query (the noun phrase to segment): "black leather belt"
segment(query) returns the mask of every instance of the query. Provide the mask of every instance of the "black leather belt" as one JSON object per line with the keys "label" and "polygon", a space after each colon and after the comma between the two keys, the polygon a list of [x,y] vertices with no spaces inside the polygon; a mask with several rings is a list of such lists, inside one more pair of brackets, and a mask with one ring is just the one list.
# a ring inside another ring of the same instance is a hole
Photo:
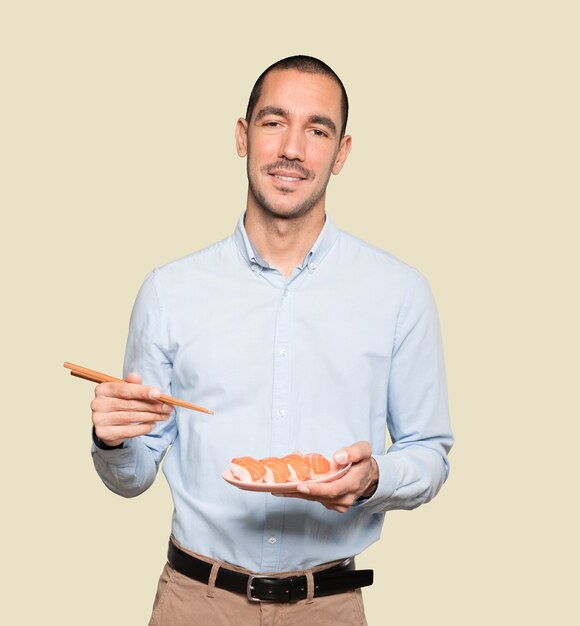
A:
{"label": "black leather belt", "polygon": [[[303,575],[278,578],[260,574],[250,575],[234,571],[221,566],[216,577],[215,586],[226,590],[244,595],[252,601],[290,602],[307,598],[307,577]],[[336,594],[371,585],[373,581],[373,570],[355,570],[353,558],[325,570],[313,573],[314,583],[314,597]],[[209,581],[212,564],[187,554],[170,542],[168,554],[168,561],[173,568],[182,574],[204,583]]]}

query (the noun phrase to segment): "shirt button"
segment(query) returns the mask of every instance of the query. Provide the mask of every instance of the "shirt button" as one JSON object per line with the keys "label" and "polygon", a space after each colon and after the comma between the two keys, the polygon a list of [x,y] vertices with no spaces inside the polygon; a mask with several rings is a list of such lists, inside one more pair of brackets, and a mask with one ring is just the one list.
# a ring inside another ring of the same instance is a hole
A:
{"label": "shirt button", "polygon": [[289,354],[288,353],[287,349],[284,348],[279,351],[280,356],[285,357]]}
{"label": "shirt button", "polygon": [[284,289],[283,295],[286,296],[290,295],[289,294],[289,289],[285,288],[287,289]]}
{"label": "shirt button", "polygon": [[252,264],[251,266],[251,270],[254,272],[256,272],[257,268],[257,265],[256,264]]}
{"label": "shirt button", "polygon": [[284,409],[280,409],[278,410],[278,414],[281,418],[282,417],[286,416],[286,411]]}
{"label": "shirt button", "polygon": [[268,544],[269,542],[272,546],[273,545],[277,543],[277,538],[273,536],[272,536],[268,538]]}
{"label": "shirt button", "polygon": [[310,269],[313,270],[315,270],[317,266],[316,263],[311,263],[310,265]]}

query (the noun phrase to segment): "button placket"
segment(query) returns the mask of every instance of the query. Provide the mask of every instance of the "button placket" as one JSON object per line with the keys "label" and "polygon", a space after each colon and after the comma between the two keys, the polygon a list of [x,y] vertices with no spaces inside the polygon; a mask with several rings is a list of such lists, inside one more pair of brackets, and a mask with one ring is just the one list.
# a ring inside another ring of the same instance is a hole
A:
{"label": "button placket", "polygon": [[[291,358],[292,298],[288,297],[291,293],[286,286],[280,292],[278,308],[276,315],[273,354],[272,400],[271,415],[271,444],[269,455],[281,457],[288,453],[291,429]],[[266,518],[263,531],[264,545],[262,556],[262,570],[274,570],[279,568],[281,550],[283,542],[282,537],[283,514],[285,503],[283,498],[277,498],[269,496],[266,503]]]}

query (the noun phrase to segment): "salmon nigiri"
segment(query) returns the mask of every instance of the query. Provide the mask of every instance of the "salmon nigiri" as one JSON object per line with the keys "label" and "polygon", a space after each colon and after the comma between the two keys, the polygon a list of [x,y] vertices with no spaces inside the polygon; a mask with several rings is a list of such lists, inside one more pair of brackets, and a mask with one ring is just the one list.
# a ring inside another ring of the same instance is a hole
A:
{"label": "salmon nigiri", "polygon": [[329,473],[331,468],[330,463],[326,457],[319,453],[309,453],[303,457],[309,464],[311,468],[311,477],[314,478]]}
{"label": "salmon nigiri", "polygon": [[246,482],[261,482],[266,474],[266,468],[258,461],[252,457],[247,456],[232,459],[230,469],[236,479]]}
{"label": "salmon nigiri", "polygon": [[304,457],[298,454],[291,454],[286,456],[282,459],[287,465],[290,472],[290,481],[293,482],[304,481],[310,476],[311,468],[308,462],[304,458]]}
{"label": "salmon nigiri", "polygon": [[264,483],[283,483],[287,482],[290,476],[290,470],[285,462],[279,458],[275,457],[269,457],[260,460],[260,462],[266,469],[266,474],[264,478]]}

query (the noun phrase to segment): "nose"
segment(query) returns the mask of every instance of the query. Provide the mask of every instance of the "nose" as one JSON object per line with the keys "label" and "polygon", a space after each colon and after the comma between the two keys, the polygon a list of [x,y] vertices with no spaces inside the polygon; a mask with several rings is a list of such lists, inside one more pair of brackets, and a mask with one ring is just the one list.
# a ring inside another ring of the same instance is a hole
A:
{"label": "nose", "polygon": [[304,161],[305,151],[305,137],[300,128],[288,126],[282,136],[279,148],[279,157],[293,160]]}

